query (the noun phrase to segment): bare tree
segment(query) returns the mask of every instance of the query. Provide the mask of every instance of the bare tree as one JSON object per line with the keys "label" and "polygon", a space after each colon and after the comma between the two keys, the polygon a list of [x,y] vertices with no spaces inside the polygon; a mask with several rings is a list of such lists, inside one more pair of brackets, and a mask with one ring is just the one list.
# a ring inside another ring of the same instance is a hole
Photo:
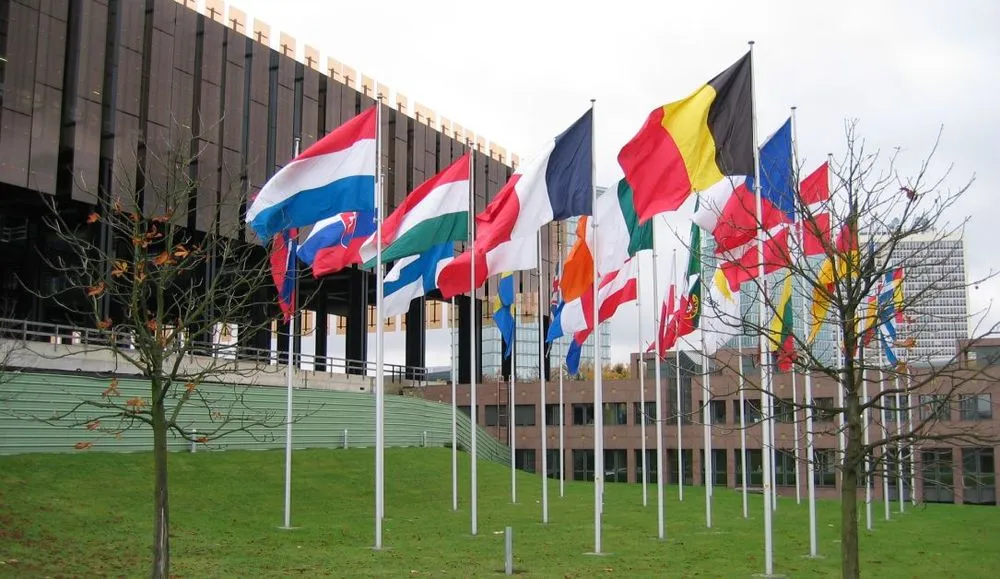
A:
{"label": "bare tree", "polygon": [[[243,401],[243,391],[268,364],[241,362],[242,344],[263,331],[268,337],[275,303],[266,251],[251,240],[243,240],[240,225],[242,190],[238,182],[224,182],[224,170],[208,178],[217,180],[217,187],[204,187],[206,181],[198,179],[198,139],[181,139],[174,143],[143,146],[132,167],[115,167],[113,184],[96,193],[92,211],[80,220],[54,199],[46,199],[50,209],[46,224],[67,249],[67,257],[39,256],[66,283],[55,294],[29,288],[37,296],[59,305],[73,323],[94,329],[75,351],[108,353],[118,367],[100,396],[80,400],[71,410],[41,419],[53,424],[85,427],[88,431],[118,435],[131,428],[150,428],[153,439],[155,505],[152,577],[168,577],[170,564],[167,453],[169,436],[203,444],[240,431],[256,438],[270,437],[270,430],[285,423],[273,411],[253,408]],[[126,398],[118,392],[119,374],[136,374],[150,383],[148,396]],[[203,386],[209,383],[231,384],[232,395],[210,395]],[[188,428],[194,416],[199,418],[197,433]]]}
{"label": "bare tree", "polygon": [[[959,314],[969,289],[985,280],[966,280],[961,245],[951,241],[961,236],[966,219],[951,221],[957,204],[972,186],[972,179],[953,189],[948,186],[950,168],[937,175],[932,163],[937,143],[913,175],[903,175],[898,168],[898,150],[887,158],[870,149],[859,135],[855,121],[846,123],[846,153],[831,165],[831,193],[829,202],[809,205],[796,183],[794,204],[801,229],[789,228],[789,251],[770,252],[764,259],[768,270],[778,270],[758,279],[756,259],[748,271],[754,278],[743,284],[741,295],[754,301],[746,315],[732,316],[723,322],[744,335],[767,336],[769,355],[762,368],[763,376],[772,376],[784,340],[794,345],[794,368],[839,384],[842,393],[832,406],[781,400],[757,376],[746,375],[746,391],[761,398],[766,408],[834,418],[828,432],[842,438],[843,447],[837,463],[840,472],[842,573],[845,578],[859,578],[858,481],[882,473],[887,461],[903,460],[922,443],[990,444],[999,438],[980,422],[947,422],[949,409],[973,403],[997,379],[990,365],[970,362],[970,353],[998,328],[983,313]],[[772,319],[786,312],[780,298],[784,275],[793,275],[793,301],[807,304],[792,310],[799,319],[803,309],[811,310],[810,319],[796,321],[797,330],[783,337],[771,333]],[[954,347],[932,350],[921,346],[932,341],[942,320],[970,328],[970,336],[955,336]],[[832,232],[821,235],[821,251],[808,258],[803,257],[801,232],[822,232],[821,214],[829,213]],[[885,295],[895,271],[902,269],[906,280],[902,294]],[[735,251],[704,254],[706,262],[732,261],[739,257]],[[765,237],[783,247],[783,229],[768,223]],[[754,228],[744,230],[745,237],[755,237],[759,223],[753,206],[744,208]],[[741,363],[719,356],[716,363],[742,373]],[[906,429],[888,428],[887,419],[906,420]],[[942,314],[941,303],[955,300],[954,314]],[[811,342],[809,327],[826,328]],[[759,315],[757,296],[764,296],[764,316]],[[734,230],[747,219],[727,222]],[[722,309],[708,307],[703,316]]]}

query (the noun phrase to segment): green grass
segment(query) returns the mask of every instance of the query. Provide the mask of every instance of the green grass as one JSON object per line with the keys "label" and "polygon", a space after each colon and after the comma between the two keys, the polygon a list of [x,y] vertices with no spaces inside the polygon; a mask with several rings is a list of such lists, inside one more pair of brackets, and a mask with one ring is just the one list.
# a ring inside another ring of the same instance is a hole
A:
{"label": "green grass", "polygon": [[[174,454],[170,457],[173,574],[183,577],[322,576],[366,577],[489,576],[503,571],[503,526],[515,529],[515,567],[527,575],[545,577],[590,577],[608,574],[633,577],[745,577],[762,572],[762,499],[752,496],[750,521],[742,518],[738,491],[715,489],[715,529],[705,530],[703,489],[685,488],[685,502],[678,503],[676,487],[666,489],[667,541],[656,540],[655,485],[650,485],[650,506],[642,507],[639,485],[608,484],[604,526],[605,557],[585,556],[593,547],[593,496],[590,484],[566,482],[566,497],[559,498],[557,480],[550,483],[550,524],[541,525],[540,478],[520,472],[518,478],[518,505],[510,504],[509,470],[491,463],[480,464],[480,536],[469,533],[468,457],[461,454],[460,511],[450,511],[450,450],[440,449],[387,449],[385,551],[373,552],[373,450],[303,450],[295,453],[293,499],[293,531],[279,530],[283,514],[283,453],[279,451]],[[141,576],[148,573],[152,512],[150,454],[24,455],[0,458],[0,576]],[[914,509],[885,523],[879,503],[874,533],[861,532],[863,573],[870,577],[994,577],[1000,567],[1000,512],[996,508],[935,505]],[[819,547],[824,559],[808,560],[807,509],[783,497],[775,517],[775,572],[797,577],[836,576],[839,568],[838,503],[824,501],[819,504]]]}

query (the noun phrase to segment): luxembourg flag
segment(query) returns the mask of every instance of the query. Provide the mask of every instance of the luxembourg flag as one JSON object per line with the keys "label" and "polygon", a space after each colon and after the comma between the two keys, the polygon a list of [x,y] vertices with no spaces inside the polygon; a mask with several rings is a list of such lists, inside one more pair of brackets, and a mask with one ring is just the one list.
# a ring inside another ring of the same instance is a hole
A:
{"label": "luxembourg flag", "polygon": [[[593,181],[593,114],[588,111],[548,145],[532,162],[517,170],[480,215],[476,215],[475,250],[475,287],[481,286],[487,277],[503,271],[516,271],[536,267],[536,235],[540,228],[549,222],[592,213]],[[470,271],[473,255],[466,250],[441,271],[438,281],[443,300],[470,291]]]}
{"label": "luxembourg flag", "polygon": [[372,107],[328,134],[308,148],[280,170],[264,185],[247,211],[246,221],[260,238],[267,239],[281,231],[312,224],[326,218],[350,211],[375,211],[376,127],[376,108]]}
{"label": "luxembourg flag", "polygon": [[362,245],[376,230],[376,213],[368,211],[363,212],[347,212],[321,221],[315,225],[307,238],[297,250],[298,258],[309,265],[312,269],[313,276],[317,278],[334,273],[354,264],[361,263],[360,249]]}

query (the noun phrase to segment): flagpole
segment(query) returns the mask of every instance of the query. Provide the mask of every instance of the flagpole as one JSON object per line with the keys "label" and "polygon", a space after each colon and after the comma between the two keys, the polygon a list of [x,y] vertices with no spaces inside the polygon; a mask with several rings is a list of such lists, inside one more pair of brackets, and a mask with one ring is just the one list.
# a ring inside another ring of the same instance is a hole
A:
{"label": "flagpole", "polygon": [[[604,475],[603,444],[603,387],[600,346],[599,313],[599,286],[598,259],[593,259],[593,318],[594,354],[594,464],[594,554],[602,554],[601,542],[602,538],[603,482]],[[592,207],[597,207],[596,170],[592,157]],[[592,214],[590,220],[593,233],[593,252],[597,256],[598,232],[597,221]],[[596,99],[591,99],[591,112],[595,107]],[[592,130],[592,145],[596,140]]]}
{"label": "flagpole", "polygon": [[709,359],[706,353],[704,331],[701,331],[701,338],[703,369],[703,378],[702,382],[703,394],[703,403],[702,414],[704,439],[703,444],[703,480],[705,487],[705,504],[706,528],[712,528],[712,488],[713,484],[712,475],[712,462],[711,415],[710,409],[711,393]]}
{"label": "flagpole", "polygon": [[[879,412],[882,425],[882,430],[883,440],[887,439],[889,435],[886,418],[887,414],[885,406],[885,377],[884,368],[886,358],[884,352],[884,348],[881,341],[880,328],[876,332],[876,339],[880,341],[877,345],[879,356],[879,382],[880,404],[881,408]],[[884,512],[885,520],[890,520],[891,502],[889,498],[888,487],[889,470],[888,466],[887,457],[888,446],[884,443],[881,448],[882,460],[882,479]]]}
{"label": "flagpole", "polygon": [[743,333],[741,328],[740,336],[738,340],[738,351],[740,367],[738,388],[739,390],[739,405],[740,437],[741,453],[740,457],[741,465],[741,490],[743,515],[744,519],[749,519],[747,457],[746,440],[745,392],[745,378],[743,368]]}
{"label": "flagpole", "polygon": [[384,215],[384,181],[382,173],[382,124],[382,95],[379,93],[376,108],[376,202],[377,219],[376,244],[376,393],[376,496],[375,531],[375,550],[381,549],[383,540],[384,500],[384,371],[384,322],[382,315],[384,296],[384,265],[382,261],[383,242],[382,237],[382,223]]}
{"label": "flagpole", "polygon": [[473,143],[470,139],[467,143],[470,151],[469,190],[470,199],[469,212],[470,272],[470,361],[470,394],[471,416],[470,429],[471,451],[471,467],[470,471],[471,493],[470,499],[471,521],[471,535],[478,535],[478,490],[477,463],[478,459],[477,438],[478,409],[477,402],[477,385],[476,326],[478,321],[476,311],[476,286],[475,265],[476,261],[475,246],[475,215],[474,162],[475,156],[473,148]]}
{"label": "flagpole", "polygon": [[522,293],[519,291],[515,295],[515,299],[510,308],[514,326],[511,338],[511,354],[510,358],[508,427],[510,445],[511,473],[511,500],[512,504],[516,504],[516,463],[515,400],[516,349],[517,321],[516,295]]}
{"label": "flagpole", "polygon": [[[766,288],[763,245],[765,241],[765,234],[762,224],[762,205],[760,181],[760,156],[758,147],[754,72],[752,68],[754,41],[749,41],[751,64],[751,113],[754,167],[754,189],[757,221],[758,255],[758,277],[763,283],[763,291],[759,297],[759,323],[762,328],[766,317]],[[770,450],[766,448],[762,453],[764,477],[764,523],[765,575],[773,575],[772,498],[772,476]],[[762,330],[759,336],[759,354],[761,361],[762,417],[763,439],[767,445],[771,440],[770,370],[768,358],[767,337]]]}
{"label": "flagpole", "polygon": [[[865,498],[866,520],[866,530],[871,531],[873,526],[872,521],[872,508],[871,457],[870,452],[866,451],[864,463],[865,465]],[[863,444],[868,447],[870,439],[870,430],[869,425],[870,409],[866,407],[863,413]],[[867,369],[863,367],[863,390],[862,394],[865,406],[869,403],[868,373]],[[861,347],[863,353],[864,346]]]}
{"label": "flagpole", "polygon": [[[654,325],[655,330],[654,345],[654,372],[655,392],[654,396],[656,417],[656,448],[657,458],[656,462],[657,474],[657,535],[659,540],[665,540],[664,499],[664,466],[663,417],[662,382],[660,352],[662,338],[659,329],[661,322],[662,308],[656,308],[655,303],[659,300],[658,279],[658,252],[656,246],[656,229],[654,220],[652,229],[653,243],[653,267]],[[672,277],[676,278],[676,250],[674,250],[674,259]]]}
{"label": "flagpole", "polygon": [[[675,331],[675,341],[674,345],[675,359],[675,368],[676,406],[675,411],[677,452],[678,492],[679,501],[683,502],[684,478],[683,472],[682,431],[682,402],[680,346],[680,340],[679,331]],[[675,279],[673,280],[676,284],[676,248],[673,252],[673,268]],[[684,285],[686,294],[688,289],[687,285],[689,280],[686,280]],[[676,316],[680,314],[675,313],[674,323],[676,324]],[[680,299],[677,304],[680,305]]]}
{"label": "flagpole", "polygon": [[[286,276],[291,274],[293,287],[292,294],[292,314],[289,319],[288,348],[288,362],[286,372],[286,433],[285,466],[284,510],[284,522],[283,529],[291,529],[291,493],[293,426],[293,383],[295,322],[294,307],[297,303],[298,283],[297,266],[286,270]],[[297,240],[290,235],[287,250],[291,259],[295,259]],[[296,137],[293,142],[293,159],[300,154],[300,138]],[[298,261],[291,261],[297,265]]]}
{"label": "flagpole", "polygon": [[[639,382],[640,425],[641,435],[641,469],[642,503],[644,507],[648,505],[647,476],[648,468],[647,455],[646,430],[647,422],[645,408],[645,373],[644,369],[645,365],[644,354],[645,350],[642,343],[642,339],[641,278],[641,262],[637,262],[637,276],[636,310],[638,314],[637,333],[637,350],[639,354],[638,366]],[[656,300],[654,295],[654,310]],[[655,356],[659,355],[657,350]]]}
{"label": "flagpole", "polygon": [[894,412],[895,416],[897,441],[896,446],[897,478],[897,490],[900,512],[905,513],[904,480],[902,434],[902,413],[901,409],[902,397],[900,391],[900,384],[899,377],[897,372],[894,379],[895,399],[895,407]]}
{"label": "flagpole", "polygon": [[452,511],[458,511],[458,461],[457,438],[457,351],[456,343],[458,335],[456,320],[455,300],[452,296],[449,309],[451,326],[450,330],[451,344],[451,380],[452,422],[451,426],[452,434],[451,440],[452,444]]}
{"label": "flagpole", "polygon": [[[842,321],[838,309],[834,308],[834,314],[837,318],[836,323],[836,348],[838,375],[838,406],[841,410],[838,414],[838,462],[843,465],[846,455],[846,426],[845,419],[846,415],[844,381],[844,347],[842,329]],[[833,154],[829,152],[827,156],[828,168],[828,189],[829,187],[829,170],[832,166]],[[843,486],[843,469],[839,469],[838,473]],[[839,268],[834,261],[834,270]]]}
{"label": "flagpole", "polygon": [[[565,449],[564,430],[565,417],[564,404],[564,364],[565,350],[560,346],[558,339],[554,341],[554,346],[559,346],[559,354],[557,357],[559,377],[558,399],[559,413],[559,488],[560,497],[564,497],[565,469],[565,458],[564,453]],[[561,264],[562,261],[562,229],[557,224],[557,249],[558,259]],[[560,302],[562,301],[560,289]]]}
{"label": "flagpole", "polygon": [[541,229],[538,233],[538,302],[537,306],[539,342],[539,394],[541,417],[540,424],[541,446],[541,458],[542,510],[542,522],[548,524],[548,498],[547,445],[547,429],[545,408],[546,394],[545,355],[545,344],[544,321],[542,305],[544,301],[543,297],[542,268],[542,242]]}
{"label": "flagpole", "polygon": [[909,454],[910,460],[910,476],[911,502],[913,506],[916,506],[918,500],[916,492],[917,488],[916,483],[916,472],[915,455],[916,449],[913,436],[914,428],[914,422],[913,415],[914,411],[912,397],[912,380],[908,364],[906,368],[907,408],[906,412],[911,439],[910,440],[910,450]]}
{"label": "flagpole", "polygon": [[[797,372],[796,367],[793,363],[791,376],[792,396],[793,428],[793,454],[795,469],[795,482],[796,504],[801,504],[801,457],[800,450],[798,410],[797,401]],[[797,144],[797,137],[796,106],[792,106],[790,118],[792,153],[792,164],[793,186],[797,198],[801,200]],[[799,219],[795,219],[795,231],[798,237],[799,263],[804,264],[804,251],[801,224],[801,215]],[[802,303],[804,312],[805,300],[803,295]],[[795,323],[793,318],[792,329],[794,334]],[[796,207],[793,203],[793,212]]]}

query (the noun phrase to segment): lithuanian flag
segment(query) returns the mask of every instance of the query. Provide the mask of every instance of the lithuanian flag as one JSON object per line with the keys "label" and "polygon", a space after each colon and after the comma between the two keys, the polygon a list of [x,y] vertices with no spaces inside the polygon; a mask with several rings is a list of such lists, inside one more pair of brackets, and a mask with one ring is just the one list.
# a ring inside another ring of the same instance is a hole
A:
{"label": "lithuanian flag", "polygon": [[660,107],[653,111],[635,137],[620,150],[618,160],[628,182],[633,187],[635,207],[641,221],[645,222],[655,214],[678,209],[693,191],[703,191],[727,176],[749,176],[754,174],[753,153],[751,70],[751,56],[749,52],[738,61],[684,99]]}
{"label": "lithuanian flag", "polygon": [[770,350],[777,353],[777,363],[779,370],[786,372],[792,369],[795,359],[795,349],[793,321],[792,293],[793,287],[793,278],[790,272],[785,279],[783,289],[776,310],[776,314],[770,322],[769,330],[771,346]]}

